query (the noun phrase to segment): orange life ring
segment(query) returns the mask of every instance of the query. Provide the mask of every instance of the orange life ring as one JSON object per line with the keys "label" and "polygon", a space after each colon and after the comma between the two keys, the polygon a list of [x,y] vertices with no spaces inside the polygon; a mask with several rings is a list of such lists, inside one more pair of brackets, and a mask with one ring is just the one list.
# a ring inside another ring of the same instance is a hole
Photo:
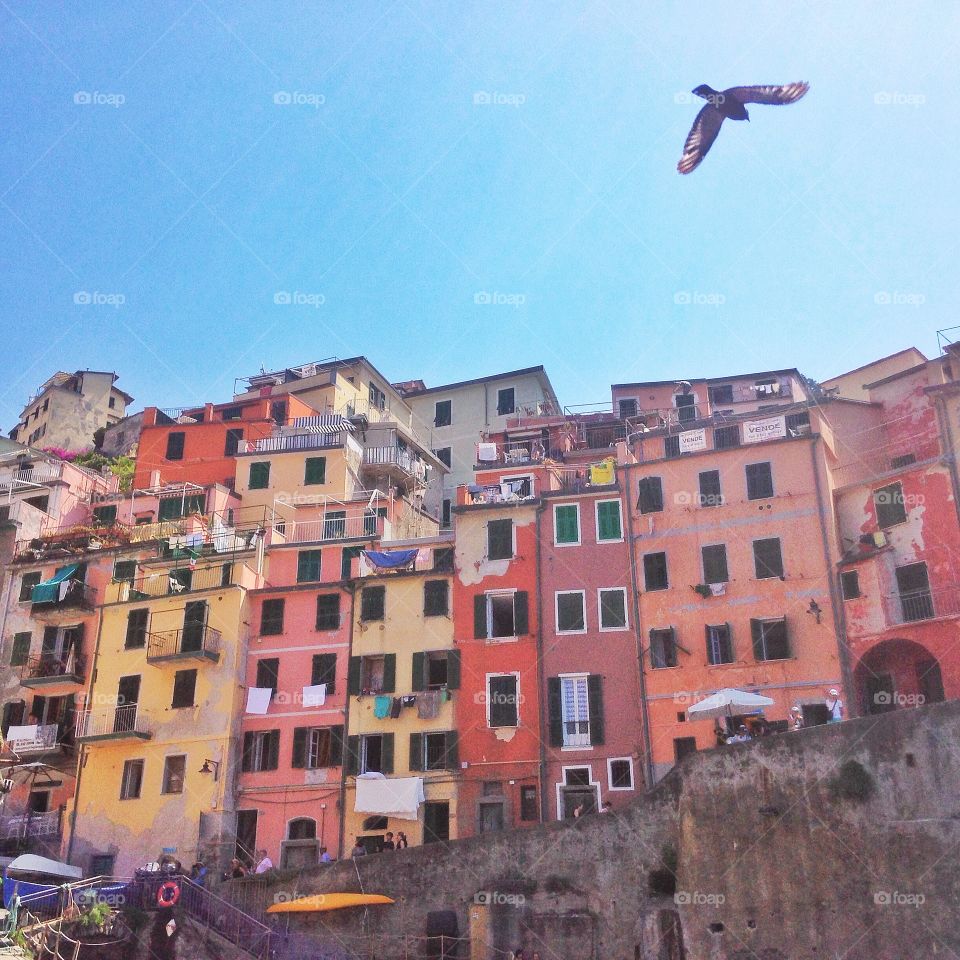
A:
{"label": "orange life ring", "polygon": [[173,907],[178,901],[181,893],[180,886],[175,880],[167,880],[158,888],[157,895],[157,905],[160,907]]}

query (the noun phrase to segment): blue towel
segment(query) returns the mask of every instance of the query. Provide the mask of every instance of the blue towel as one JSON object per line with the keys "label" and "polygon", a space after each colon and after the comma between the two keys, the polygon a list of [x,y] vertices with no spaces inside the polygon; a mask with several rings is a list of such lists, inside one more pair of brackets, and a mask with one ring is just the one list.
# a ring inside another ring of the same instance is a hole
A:
{"label": "blue towel", "polygon": [[392,701],[390,697],[380,695],[375,698],[374,711],[374,716],[377,718],[386,718],[389,714]]}
{"label": "blue towel", "polygon": [[368,561],[378,567],[390,569],[402,566],[415,560],[418,552],[418,549],[386,552],[372,551],[364,551],[364,554]]}

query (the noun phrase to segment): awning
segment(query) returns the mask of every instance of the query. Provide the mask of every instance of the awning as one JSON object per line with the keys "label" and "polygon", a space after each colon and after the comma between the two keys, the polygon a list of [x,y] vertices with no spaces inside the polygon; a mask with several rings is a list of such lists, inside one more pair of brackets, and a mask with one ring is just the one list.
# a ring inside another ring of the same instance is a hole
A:
{"label": "awning", "polygon": [[304,429],[308,432],[324,435],[336,434],[345,431],[352,431],[353,427],[349,420],[339,414],[325,414],[315,416],[295,418],[293,424],[294,428]]}
{"label": "awning", "polygon": [[61,878],[67,880],[78,880],[83,878],[83,872],[81,868],[34,854],[25,854],[15,858],[8,864],[7,871],[20,871],[47,874],[52,878]]}
{"label": "awning", "polygon": [[418,553],[417,549],[386,552],[372,551],[362,551],[363,555],[370,563],[379,568],[394,569],[405,565],[415,560]]}
{"label": "awning", "polygon": [[356,780],[355,812],[371,814],[409,820],[417,820],[419,807],[425,800],[422,778],[415,777],[401,778],[386,778],[381,775],[361,774]]}
{"label": "awning", "polygon": [[351,893],[327,893],[308,896],[285,902],[276,903],[267,908],[267,913],[324,912],[352,907],[385,904],[392,904],[396,901],[383,895]]}
{"label": "awning", "polygon": [[768,697],[732,688],[724,688],[688,708],[687,713],[689,719],[695,719],[714,718],[755,712],[759,712],[761,708],[774,705],[775,701]]}
{"label": "awning", "polygon": [[72,564],[59,571],[49,580],[40,583],[33,587],[31,594],[31,603],[38,603],[55,602],[59,597],[59,585],[63,582],[70,579],[80,568],[81,564]]}

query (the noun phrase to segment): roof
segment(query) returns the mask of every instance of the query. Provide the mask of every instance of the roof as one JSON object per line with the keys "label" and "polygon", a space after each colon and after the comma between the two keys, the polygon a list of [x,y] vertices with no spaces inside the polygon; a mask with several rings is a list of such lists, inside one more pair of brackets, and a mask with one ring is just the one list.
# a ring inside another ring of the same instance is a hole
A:
{"label": "roof", "polygon": [[543,365],[539,365],[471,379],[454,382],[433,387],[425,387],[420,390],[415,390],[405,393],[405,397],[414,397],[434,393],[446,391],[488,382],[512,378],[525,375],[536,374],[542,374],[549,384],[549,380]]}
{"label": "roof", "polygon": [[[757,372],[733,374],[719,377],[698,377],[688,382],[704,382],[708,384],[724,383],[734,380],[752,378],[777,374],[792,374],[802,379],[802,376],[797,368],[784,368],[782,369],[765,370]],[[687,378],[677,378],[669,380],[624,382],[612,384],[610,389],[644,386],[668,386],[676,384]]]}
{"label": "roof", "polygon": [[870,389],[893,381],[901,377],[916,374],[926,369],[931,361],[925,360],[924,362],[897,372],[863,385],[864,389]]}
{"label": "roof", "polygon": [[30,872],[48,873],[61,878],[82,879],[83,873],[81,868],[33,854],[24,854],[13,859],[8,865],[7,869],[19,870]]}
{"label": "roof", "polygon": [[883,363],[900,356],[911,352],[917,354],[924,362],[928,359],[917,347],[909,347],[904,349],[846,371],[832,377],[826,379],[821,383],[826,384],[858,372]]}

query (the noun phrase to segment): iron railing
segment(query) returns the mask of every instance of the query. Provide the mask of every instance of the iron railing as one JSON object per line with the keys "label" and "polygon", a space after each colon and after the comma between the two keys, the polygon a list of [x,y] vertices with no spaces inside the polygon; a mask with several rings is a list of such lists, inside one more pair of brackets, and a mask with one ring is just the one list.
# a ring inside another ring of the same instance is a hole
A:
{"label": "iron railing", "polygon": [[7,749],[19,756],[24,756],[49,752],[56,748],[59,728],[57,724],[37,724],[35,735],[31,738],[25,739],[21,738],[7,739],[6,743]]}
{"label": "iron railing", "polygon": [[183,628],[147,634],[147,643],[146,658],[147,662],[182,657],[195,657],[209,659],[219,659],[222,635],[220,631],[200,623]]}
{"label": "iron railing", "polygon": [[48,601],[31,599],[31,613],[55,612],[61,610],[72,610],[79,609],[92,610],[96,603],[96,593],[92,587],[82,581],[74,579],[68,579],[58,586],[58,595],[56,599]]}
{"label": "iron railing", "polygon": [[379,538],[383,536],[386,520],[376,514],[365,513],[346,516],[337,516],[335,510],[318,519],[290,522],[282,522],[284,535],[287,543],[305,543],[352,539]]}
{"label": "iron railing", "polygon": [[279,435],[260,439],[243,441],[241,452],[250,453],[258,453],[299,451],[340,448],[344,446],[347,434],[343,432],[328,434],[320,434],[311,432]]}
{"label": "iron railing", "polygon": [[21,683],[28,686],[33,681],[54,681],[60,678],[65,679],[75,677],[80,678],[84,676],[86,668],[86,659],[83,654],[78,653],[74,647],[61,657],[53,654],[44,654],[29,657],[21,667],[20,674]]}
{"label": "iron railing", "polygon": [[518,481],[507,481],[497,484],[470,484],[463,487],[464,504],[513,503],[537,498],[537,481],[535,476]]}
{"label": "iron railing", "polygon": [[62,474],[62,465],[42,464],[30,469],[14,470],[0,476],[0,490],[11,490],[27,489],[33,486],[48,483],[58,480]]}
{"label": "iron railing", "polygon": [[193,569],[185,567],[159,569],[152,573],[129,580],[117,581],[111,585],[115,597],[107,602],[127,602],[144,600],[230,586],[233,582],[233,562],[227,562],[223,564]]}
{"label": "iron railing", "polygon": [[396,466],[411,476],[424,480],[426,476],[426,463],[407,449],[403,449],[395,445],[389,446],[365,447],[363,451],[363,463],[364,467],[387,466]]}
{"label": "iron railing", "polygon": [[943,617],[956,616],[960,615],[960,587],[950,587],[936,590],[924,589],[912,590],[890,595],[887,604],[889,618],[892,623],[901,624]]}
{"label": "iron railing", "polygon": [[96,738],[127,734],[141,736],[150,736],[145,724],[139,713],[139,704],[133,703],[107,708],[98,708],[78,711],[76,716],[75,735],[77,739]]}
{"label": "iron railing", "polygon": [[36,837],[50,837],[59,835],[61,827],[61,809],[43,812],[25,812],[21,814],[0,817],[0,840],[9,840]]}

